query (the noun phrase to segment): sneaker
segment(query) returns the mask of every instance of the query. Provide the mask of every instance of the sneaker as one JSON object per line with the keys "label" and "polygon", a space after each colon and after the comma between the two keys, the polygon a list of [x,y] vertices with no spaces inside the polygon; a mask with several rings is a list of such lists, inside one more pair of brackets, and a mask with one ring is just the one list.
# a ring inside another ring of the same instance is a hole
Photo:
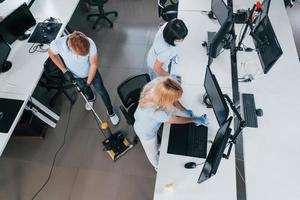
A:
{"label": "sneaker", "polygon": [[95,102],[95,98],[91,100],[90,99],[87,103],[86,101],[85,108],[88,112],[89,111],[93,109],[92,108]]}
{"label": "sneaker", "polygon": [[120,121],[119,117],[114,113],[115,114],[109,115],[111,121],[113,125],[117,125]]}

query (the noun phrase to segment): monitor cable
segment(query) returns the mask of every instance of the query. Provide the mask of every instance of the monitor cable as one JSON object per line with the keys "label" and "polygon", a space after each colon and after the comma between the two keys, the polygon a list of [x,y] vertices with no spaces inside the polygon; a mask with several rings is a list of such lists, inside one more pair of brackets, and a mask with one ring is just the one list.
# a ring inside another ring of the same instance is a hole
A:
{"label": "monitor cable", "polygon": [[68,114],[67,124],[65,130],[63,138],[63,142],[62,143],[55,153],[54,156],[51,167],[49,174],[45,182],[44,183],[34,195],[33,194],[32,200],[34,200],[38,195],[44,188],[48,183],[51,177],[55,164],[57,157],[57,156],[64,146],[66,142],[66,137],[68,132],[69,122],[70,124],[71,113],[73,106],[73,104],[71,104],[70,107]]}

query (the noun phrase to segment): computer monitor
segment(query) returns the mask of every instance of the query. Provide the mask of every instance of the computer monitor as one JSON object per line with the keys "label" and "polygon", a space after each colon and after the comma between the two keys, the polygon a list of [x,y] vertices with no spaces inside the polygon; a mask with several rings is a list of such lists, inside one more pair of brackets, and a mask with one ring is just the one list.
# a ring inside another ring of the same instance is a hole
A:
{"label": "computer monitor", "polygon": [[224,152],[226,148],[230,135],[231,131],[230,126],[232,120],[231,116],[219,129],[215,137],[207,157],[198,180],[198,183],[202,183],[208,179],[212,176],[216,174]]}
{"label": "computer monitor", "polygon": [[17,39],[25,33],[28,29],[36,24],[36,20],[34,18],[27,5],[24,3],[5,18],[0,23],[0,34],[4,40],[10,44],[11,44]]}
{"label": "computer monitor", "polygon": [[210,42],[209,40],[208,55],[212,58],[216,58],[219,54],[222,48],[228,48],[228,45],[232,38],[230,32],[234,23],[232,13],[232,11],[229,11],[228,15],[225,21],[221,26],[221,27],[217,33],[215,34],[211,40]]}
{"label": "computer monitor", "polygon": [[219,85],[215,77],[212,73],[209,67],[207,67],[205,76],[204,85],[207,95],[212,106],[216,117],[220,127],[221,126],[222,126],[228,117],[229,113],[229,109],[227,105],[226,101],[223,95]]}
{"label": "computer monitor", "polygon": [[261,10],[259,14],[255,19],[255,23],[254,30],[257,26],[258,28],[258,26],[264,18],[264,17],[268,16],[269,9],[271,1],[272,0],[264,0],[261,6]]}
{"label": "computer monitor", "polygon": [[7,59],[8,56],[11,48],[10,47],[1,37],[0,35],[0,72],[2,72],[4,64],[6,63]]}
{"label": "computer monitor", "polygon": [[251,34],[253,38],[254,44],[261,64],[264,72],[266,74],[280,57],[283,53],[272,26],[268,16],[265,16]]}
{"label": "computer monitor", "polygon": [[211,0],[211,9],[212,13],[216,16],[217,19],[221,26],[222,25],[225,23],[225,22],[228,16],[228,14],[229,10],[227,6],[224,2],[223,0]]}

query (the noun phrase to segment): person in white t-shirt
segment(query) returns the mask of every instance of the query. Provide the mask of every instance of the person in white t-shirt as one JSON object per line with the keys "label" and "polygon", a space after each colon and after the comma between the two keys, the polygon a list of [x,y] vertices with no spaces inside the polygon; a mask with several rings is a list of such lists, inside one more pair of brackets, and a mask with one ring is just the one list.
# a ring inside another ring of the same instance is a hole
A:
{"label": "person in white t-shirt", "polygon": [[152,45],[148,53],[147,62],[149,73],[152,79],[153,79],[159,76],[170,76],[168,68],[171,64],[172,60],[175,60],[178,53],[178,44],[182,42],[187,35],[188,34],[188,30],[183,21],[179,19],[174,19],[163,25],[158,31],[156,35]]}
{"label": "person in white t-shirt", "polygon": [[56,39],[52,41],[48,50],[48,53],[51,59],[62,72],[67,80],[75,80],[79,86],[81,90],[86,96],[89,101],[85,107],[87,110],[91,110],[90,104],[92,107],[95,101],[95,97],[90,87],[92,85],[96,91],[101,97],[107,109],[107,114],[108,114],[113,125],[117,125],[119,122],[119,118],[114,112],[109,95],[103,83],[102,78],[97,68],[97,62],[98,58],[97,53],[97,49],[95,43],[83,33],[75,30],[72,34]]}
{"label": "person in white t-shirt", "polygon": [[184,109],[178,105],[178,99],[182,96],[183,92],[180,84],[176,81],[169,77],[158,77],[150,82],[144,87],[140,97],[139,104],[135,112],[134,117],[135,118],[134,129],[142,144],[146,154],[150,162],[154,167],[157,171],[158,163],[158,151],[157,132],[161,124],[166,122],[171,123],[177,124],[194,123],[197,125],[208,125],[208,120],[205,114],[199,117],[194,116],[192,117],[185,117],[175,116],[173,113],[175,107],[179,109]]}

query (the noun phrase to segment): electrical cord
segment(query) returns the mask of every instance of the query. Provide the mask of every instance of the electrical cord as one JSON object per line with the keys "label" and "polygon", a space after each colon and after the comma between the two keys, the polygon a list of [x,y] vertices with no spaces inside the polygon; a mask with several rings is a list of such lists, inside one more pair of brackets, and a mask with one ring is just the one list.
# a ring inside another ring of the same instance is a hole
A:
{"label": "electrical cord", "polygon": [[71,114],[72,109],[73,105],[71,104],[68,114],[68,118],[67,123],[64,134],[63,141],[63,142],[56,152],[53,159],[51,168],[48,176],[45,182],[44,183],[37,192],[33,195],[32,200],[34,200],[37,196],[44,188],[48,183],[51,177],[54,167],[56,160],[58,154],[64,146],[66,142],[66,138],[68,130]]}
{"label": "electrical cord", "polygon": [[42,52],[47,52],[48,49],[41,48],[45,45],[41,43],[33,43],[31,47],[29,48],[28,52],[31,53],[39,52],[44,53]]}

